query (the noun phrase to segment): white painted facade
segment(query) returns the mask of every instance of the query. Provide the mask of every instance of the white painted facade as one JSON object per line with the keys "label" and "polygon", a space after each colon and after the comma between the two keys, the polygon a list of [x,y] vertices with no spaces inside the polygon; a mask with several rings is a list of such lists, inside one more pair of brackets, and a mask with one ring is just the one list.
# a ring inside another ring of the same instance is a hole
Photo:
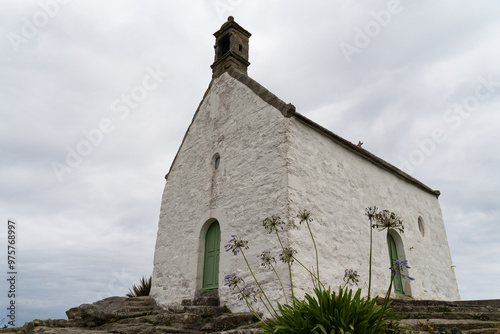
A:
{"label": "white painted facade", "polygon": [[[223,247],[234,233],[258,242],[252,246],[251,257],[256,259],[254,252],[273,239],[262,233],[260,223],[267,215],[276,214],[285,216],[287,211],[287,175],[286,162],[285,119],[280,112],[261,99],[240,82],[225,73],[213,81],[190,126],[168,176],[162,201],[155,257],[152,295],[159,304],[163,305],[174,301],[193,298],[195,291],[201,288],[205,233],[214,218],[219,222],[221,231],[221,246],[219,284],[223,284],[223,276],[243,264],[241,259],[224,252]],[[228,289],[219,289],[221,303],[230,304],[225,298],[230,298]],[[220,164],[218,169],[214,169],[213,156],[220,154]]]}
{"label": "white painted facade", "polygon": [[[154,263],[152,297],[162,306],[174,305],[184,299],[192,299],[202,286],[205,235],[211,223],[217,219],[220,225],[219,292],[220,303],[234,311],[245,311],[246,307],[231,289],[223,286],[225,274],[238,273],[249,284],[252,280],[243,258],[224,251],[224,246],[234,233],[250,242],[246,255],[270,299],[283,302],[282,292],[274,273],[260,266],[258,256],[264,250],[273,250],[278,261],[279,246],[275,237],[267,234],[261,224],[264,218],[274,215],[292,221],[300,210],[311,209],[314,219],[312,227],[320,253],[320,273],[322,281],[335,287],[341,284],[345,268],[356,269],[360,275],[360,288],[367,293],[370,226],[363,209],[373,205],[399,213],[405,223],[405,234],[394,235],[400,257],[407,259],[411,267],[408,274],[416,280],[404,283],[405,294],[416,299],[460,300],[437,193],[397,169],[306,119],[237,69],[230,69],[213,79],[196,113],[167,176],[162,200]],[[372,295],[384,295],[389,283],[389,258],[386,233],[374,230]],[[315,265],[314,251],[306,226],[288,226],[283,235],[284,241],[298,251],[297,256],[308,268]],[[313,290],[310,275],[294,263],[293,268],[294,287],[299,295]],[[286,265],[277,263],[282,279],[287,280],[288,273]],[[221,156],[217,170],[214,165],[216,156]],[[420,231],[418,222],[420,216],[424,233]]]}
{"label": "white painted facade", "polygon": [[[405,232],[394,235],[400,259],[407,259],[411,267],[408,274],[416,279],[411,282],[404,280],[405,294],[416,299],[460,300],[459,293],[447,240],[445,228],[437,196],[391,173],[293,117],[287,122],[288,162],[288,190],[291,215],[304,208],[312,211],[314,218],[312,229],[320,248],[320,276],[330,284],[341,285],[345,269],[356,269],[361,276],[359,288],[367,292],[370,229],[368,220],[364,213],[364,208],[375,205],[381,209],[387,209],[398,213],[404,222]],[[387,290],[390,277],[390,265],[386,233],[373,230],[373,268],[372,275],[374,294],[383,295]],[[309,267],[314,265],[314,250],[304,225],[289,232],[291,244],[305,257]],[[418,220],[421,216],[424,234],[420,232]],[[310,288],[311,284],[307,284],[308,277],[304,277],[304,285]]]}

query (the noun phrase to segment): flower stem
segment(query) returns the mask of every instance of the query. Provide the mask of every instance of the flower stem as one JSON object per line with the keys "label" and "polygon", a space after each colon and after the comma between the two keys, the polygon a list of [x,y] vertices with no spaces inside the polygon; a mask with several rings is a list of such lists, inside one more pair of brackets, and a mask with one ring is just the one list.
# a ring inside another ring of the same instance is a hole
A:
{"label": "flower stem", "polygon": [[306,223],[310,234],[312,239],[315,250],[316,261],[317,273],[317,279],[319,283],[320,274],[319,273],[319,263],[318,252],[314,237],[312,231],[311,231],[309,223],[307,219],[306,218]]}
{"label": "flower stem", "polygon": [[378,322],[379,323],[381,322],[386,310],[389,303],[390,292],[391,292],[393,280],[394,278],[394,273],[393,275],[391,271],[391,278],[389,288],[384,299],[383,305],[382,307],[382,311],[379,319]]}
{"label": "flower stem", "polygon": [[288,300],[286,292],[279,275],[278,274],[274,266],[270,263],[270,264],[278,279],[282,288],[286,303],[287,304],[288,304]]}
{"label": "flower stem", "polygon": [[389,303],[389,299],[392,288],[392,286],[395,275],[392,268],[393,267],[392,258],[393,260],[392,247],[390,240],[390,231],[391,230],[387,229],[387,238],[389,246],[390,264],[391,275],[390,284],[388,290],[384,299],[384,303],[383,303],[381,315],[378,321],[378,323],[380,323]]}
{"label": "flower stem", "polygon": [[240,292],[240,295],[244,298],[248,308],[250,309],[251,313],[255,316],[261,321],[263,321],[263,320],[260,316],[255,310],[251,304],[248,300],[247,297],[244,296],[240,288],[236,283],[236,286]]}
{"label": "flower stem", "polygon": [[[291,292],[292,299],[294,299],[293,283],[292,278],[291,265],[288,261],[287,263],[289,271],[289,275]],[[283,252],[283,254],[285,254],[285,250],[280,237],[277,229],[275,229],[276,234]]]}
{"label": "flower stem", "polygon": [[276,311],[272,305],[263,289],[255,276],[252,270],[244,253],[243,249],[241,249],[241,252],[250,271],[254,279],[262,293],[265,298],[269,304],[270,307],[272,308],[273,312],[271,312],[264,302],[264,304],[268,310],[271,315],[274,311],[274,315],[277,316],[277,312]]}
{"label": "flower stem", "polygon": [[306,270],[316,279],[323,288],[324,289],[326,290],[326,287],[324,285],[314,273],[304,265],[294,256],[291,257]]}
{"label": "flower stem", "polygon": [[372,240],[373,232],[372,223],[372,219],[370,216],[369,221],[370,219],[370,246],[369,265],[369,279],[368,294],[368,298],[370,298],[371,294],[371,290],[372,272]]}
{"label": "flower stem", "polygon": [[390,233],[390,229],[387,229],[387,239],[389,246],[390,264],[391,276],[390,285],[385,297],[384,302],[384,310],[386,306],[389,299],[395,274],[393,271],[393,253]]}

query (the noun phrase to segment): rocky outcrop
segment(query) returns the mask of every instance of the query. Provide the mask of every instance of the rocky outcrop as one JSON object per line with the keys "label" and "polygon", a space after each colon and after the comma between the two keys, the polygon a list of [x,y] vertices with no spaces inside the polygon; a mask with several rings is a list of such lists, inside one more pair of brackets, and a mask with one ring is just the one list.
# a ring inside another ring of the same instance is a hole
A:
{"label": "rocky outcrop", "polygon": [[[260,327],[256,324],[256,320],[251,313],[229,313],[228,309],[219,305],[219,299],[211,295],[201,294],[193,300],[185,300],[179,305],[165,310],[158,307],[152,298],[146,297],[127,298],[123,297],[110,297],[92,304],[84,304],[66,311],[69,320],[36,320],[25,324],[22,329],[0,329],[0,333],[17,333],[26,334],[30,333],[51,334],[100,334],[107,333],[130,334],[155,334],[168,333],[201,334],[213,333],[224,334],[255,334],[260,332]],[[406,326],[406,333],[474,334],[478,333],[493,334],[500,334],[500,300],[466,301],[452,302],[404,299],[406,300],[392,300],[391,308],[402,315],[401,325]]]}
{"label": "rocky outcrop", "polygon": [[123,318],[130,318],[143,316],[157,313],[160,309],[152,299],[148,297],[137,297],[133,298],[123,297],[110,297],[91,304],[83,304],[77,307],[71,309],[66,312],[69,322],[78,326],[91,327],[96,327],[110,322],[114,322]]}
{"label": "rocky outcrop", "polygon": [[[26,334],[36,333],[45,334],[98,334],[108,333],[131,334],[141,333],[146,334],[176,333],[195,334],[217,333],[224,334],[252,334],[257,333],[260,327],[256,324],[256,320],[251,313],[229,313],[227,308],[219,306],[219,299],[211,296],[200,296],[193,300],[184,300],[181,305],[166,310],[159,308],[151,297],[112,297],[90,304],[83,304],[67,311],[68,320],[35,320],[24,325],[22,329],[12,332]],[[5,332],[1,329],[0,334]]]}

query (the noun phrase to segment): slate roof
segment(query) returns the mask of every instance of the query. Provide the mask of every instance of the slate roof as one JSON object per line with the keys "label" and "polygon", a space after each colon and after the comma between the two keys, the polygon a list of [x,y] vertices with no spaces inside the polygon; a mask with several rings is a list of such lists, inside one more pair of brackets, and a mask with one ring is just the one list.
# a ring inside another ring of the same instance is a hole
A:
{"label": "slate roof", "polygon": [[[262,99],[280,111],[284,117],[292,117],[321,133],[340,145],[358,155],[369,161],[375,165],[412,184],[429,193],[439,197],[441,191],[432,189],[403,171],[366,150],[339,136],[297,112],[295,106],[290,103],[286,103],[257,82],[248,76],[235,69],[231,68],[227,70],[228,74],[246,86]],[[200,107],[211,88],[214,79],[212,79],[193,117],[193,121],[198,113]],[[165,176],[166,180],[176,160],[180,147],[170,167],[169,171]],[[189,131],[190,125],[184,136],[182,143],[183,143]]]}
{"label": "slate roof", "polygon": [[434,190],[424,184],[408,174],[366,150],[339,136],[297,112],[294,105],[286,103],[250,77],[234,69],[230,69],[226,72],[237,80],[244,84],[263,100],[276,108],[286,117],[293,117],[333,140],[335,142],[341,145],[345,148],[364,158],[377,166],[410,183],[439,198],[440,190]]}

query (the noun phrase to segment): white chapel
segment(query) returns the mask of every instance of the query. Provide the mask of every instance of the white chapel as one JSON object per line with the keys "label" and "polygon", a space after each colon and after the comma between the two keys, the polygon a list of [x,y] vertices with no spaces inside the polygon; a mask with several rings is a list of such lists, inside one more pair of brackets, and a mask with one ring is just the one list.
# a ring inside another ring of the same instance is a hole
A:
{"label": "white chapel", "polygon": [[[404,233],[391,232],[391,241],[382,233],[373,232],[373,262],[372,295],[385,295],[390,279],[388,242],[394,242],[398,259],[406,259],[411,267],[407,273],[416,280],[405,281],[393,291],[393,295],[417,299],[460,300],[459,293],[438,198],[440,194],[392,165],[307,118],[248,76],[250,34],[230,17],[215,34],[215,58],[212,67],[213,75],[167,175],[162,200],[155,253],[151,295],[160,306],[167,307],[195,297],[201,291],[210,290],[219,297],[221,305],[227,305],[233,312],[245,311],[246,307],[224,283],[224,276],[235,272],[251,284],[252,280],[243,258],[224,251],[224,245],[235,235],[249,241],[246,254],[269,297],[283,303],[281,288],[274,274],[260,267],[259,256],[263,250],[279,251],[275,235],[266,233],[261,224],[266,217],[279,216],[282,220],[293,222],[300,211],[310,210],[314,219],[311,228],[316,238],[322,280],[336,289],[342,282],[345,269],[355,269],[360,275],[359,287],[366,293],[368,284],[368,274],[370,226],[364,211],[366,207],[375,205],[398,213],[404,222]],[[312,269],[316,263],[314,249],[305,225],[287,225],[281,233],[284,242],[298,251],[296,257]],[[292,265],[292,273],[296,297],[312,291],[312,278],[300,266]],[[289,273],[286,265],[276,264],[283,278]]]}

